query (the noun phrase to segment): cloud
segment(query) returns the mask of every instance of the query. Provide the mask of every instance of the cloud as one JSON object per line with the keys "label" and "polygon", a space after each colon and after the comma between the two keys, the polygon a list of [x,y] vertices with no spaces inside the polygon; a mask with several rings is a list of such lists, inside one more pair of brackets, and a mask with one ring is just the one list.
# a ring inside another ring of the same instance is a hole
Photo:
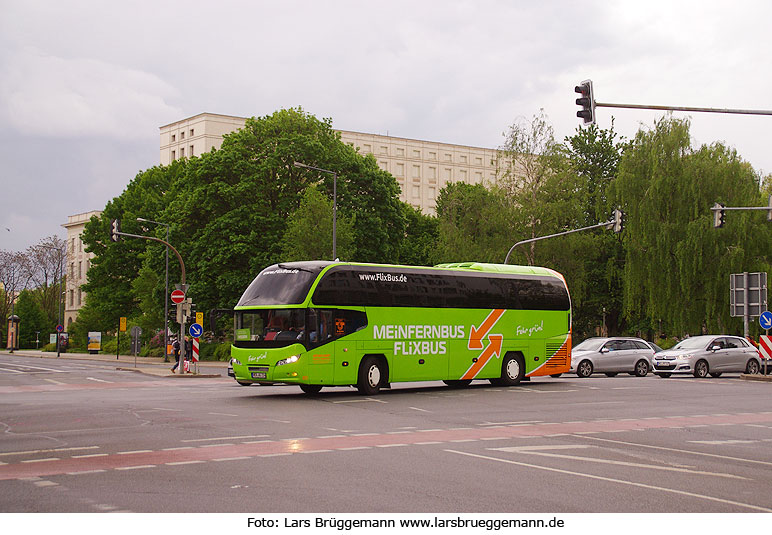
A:
{"label": "cloud", "polygon": [[177,96],[177,91],[156,75],[95,59],[81,58],[65,58],[43,53],[34,48],[25,47],[5,54],[0,80],[0,115],[12,128],[25,135],[39,135],[52,137],[99,136],[121,139],[144,137],[157,126],[158,116],[180,116],[182,111],[166,101]]}

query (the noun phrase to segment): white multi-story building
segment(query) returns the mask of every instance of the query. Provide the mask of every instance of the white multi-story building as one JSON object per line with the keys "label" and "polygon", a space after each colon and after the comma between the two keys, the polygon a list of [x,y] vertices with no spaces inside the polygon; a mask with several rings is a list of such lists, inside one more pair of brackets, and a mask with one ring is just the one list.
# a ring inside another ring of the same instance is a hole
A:
{"label": "white multi-story building", "polygon": [[[499,163],[499,151],[491,149],[349,131],[339,130],[342,141],[356,148],[363,154],[373,154],[380,168],[394,175],[401,189],[400,200],[407,202],[429,214],[434,214],[438,192],[447,184],[453,182],[463,182],[471,184],[487,184],[495,182]],[[222,145],[223,136],[244,126],[246,118],[208,113],[200,114],[160,127],[160,164],[167,165],[179,158],[198,156]]]}
{"label": "white multi-story building", "polygon": [[90,263],[94,255],[85,251],[81,237],[86,224],[92,216],[100,216],[102,211],[92,211],[69,216],[67,223],[61,225],[67,230],[66,246],[67,250],[67,257],[65,266],[66,274],[66,281],[64,315],[64,326],[67,331],[70,325],[77,317],[79,311],[85,301],[85,292],[82,291],[81,286],[86,283],[86,274],[90,267]]}

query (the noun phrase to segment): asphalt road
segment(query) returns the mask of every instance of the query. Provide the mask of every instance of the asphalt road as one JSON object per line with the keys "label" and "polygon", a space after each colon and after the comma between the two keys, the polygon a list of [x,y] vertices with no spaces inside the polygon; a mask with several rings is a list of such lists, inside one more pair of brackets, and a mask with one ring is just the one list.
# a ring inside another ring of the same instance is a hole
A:
{"label": "asphalt road", "polygon": [[772,489],[772,383],[747,381],[729,374],[716,379],[608,376],[545,378],[507,389],[477,382],[467,389],[451,389],[438,382],[399,384],[375,397],[362,397],[352,388],[327,389],[312,397],[291,386],[241,387],[228,377],[203,379],[167,378],[116,370],[114,363],[57,359],[42,359],[0,354],[0,512],[86,512],[419,513],[736,512],[772,512],[769,496]]}

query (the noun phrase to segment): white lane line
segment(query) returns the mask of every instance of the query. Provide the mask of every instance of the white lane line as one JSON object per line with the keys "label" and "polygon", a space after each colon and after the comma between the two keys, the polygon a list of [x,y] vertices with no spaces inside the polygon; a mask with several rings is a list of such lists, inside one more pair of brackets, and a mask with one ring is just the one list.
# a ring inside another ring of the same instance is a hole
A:
{"label": "white lane line", "polygon": [[424,409],[416,407],[412,407],[411,405],[410,409],[417,411],[428,413],[432,412],[431,411]]}
{"label": "white lane line", "polygon": [[515,447],[493,448],[492,451],[500,451],[512,453],[526,454],[565,459],[583,462],[587,462],[653,470],[676,472],[734,479],[748,480],[748,478],[732,474],[716,472],[710,472],[695,470],[691,468],[681,468],[658,465],[637,463],[590,457],[586,457],[553,453],[549,453],[543,450],[587,448],[593,448],[596,446],[586,445],[571,445],[553,446],[547,445],[545,446],[535,446]]}
{"label": "white lane line", "polygon": [[153,468],[157,466],[155,465],[137,465],[139,466],[119,467],[114,469],[119,470],[123,470],[121,471],[139,469],[149,468]]}
{"label": "white lane line", "polygon": [[209,415],[226,416],[234,417],[238,417],[240,415],[235,414],[225,413],[220,413],[210,412]]}
{"label": "white lane line", "polygon": [[41,459],[22,460],[21,463],[37,463],[42,462],[57,461],[61,459],[59,458],[45,458]]}
{"label": "white lane line", "polygon": [[241,436],[213,437],[209,438],[194,439],[190,439],[180,440],[184,443],[203,442],[209,441],[230,440],[235,440],[253,438],[265,438],[270,435],[243,435]]}
{"label": "white lane line", "polygon": [[215,459],[211,459],[215,462],[233,461],[238,460],[246,460],[251,459],[251,457],[245,456],[241,456],[241,457],[221,458]]}
{"label": "white lane line", "polygon": [[81,475],[99,473],[103,473],[107,471],[102,469],[97,469],[95,470],[80,471],[74,472],[68,472],[67,475]]}
{"label": "white lane line", "polygon": [[359,447],[355,447],[339,448],[340,451],[346,451],[365,450],[372,449],[372,447],[360,446]]}
{"label": "white lane line", "polygon": [[85,379],[97,382],[106,383],[113,383],[113,381],[104,380],[92,377],[88,377]]}
{"label": "white lane line", "polygon": [[60,385],[65,385],[66,383],[52,379],[48,378],[43,378],[43,380],[49,382],[53,384]]}
{"label": "white lane line", "polygon": [[153,451],[151,450],[135,450],[133,451],[125,451],[117,452],[118,455],[125,455],[141,453],[149,453]]}
{"label": "white lane line", "polygon": [[443,450],[447,452],[476,458],[520,466],[582,477],[630,486],[665,492],[687,496],[753,510],[767,512],[772,512],[772,509],[700,494],[663,487],[628,481],[572,471],[548,467],[493,457],[453,450]]}
{"label": "white lane line", "polygon": [[43,480],[44,481],[40,481],[34,482],[34,485],[40,487],[58,486],[60,484],[51,481]]}
{"label": "white lane line", "polygon": [[185,465],[194,464],[199,464],[204,463],[207,461],[197,460],[194,460],[190,461],[185,461],[171,462],[165,463],[166,465],[171,466]]}
{"label": "white lane line", "polygon": [[703,452],[658,446],[608,439],[598,437],[582,435],[580,438],[586,438],[592,440],[617,444],[667,451],[682,453],[700,456],[710,457],[728,460],[738,461],[769,466],[772,466],[772,462],[768,462],[745,458],[740,458]]}
{"label": "white lane line", "polygon": [[23,374],[26,372],[22,371],[8,368],[0,368],[0,372],[10,372],[19,374]]}
{"label": "white lane line", "polygon": [[59,448],[49,449],[29,450],[25,451],[13,452],[0,452],[0,456],[17,455],[36,454],[41,453],[62,452],[78,450],[84,450],[99,449],[99,446],[87,446],[83,447]]}
{"label": "white lane line", "polygon": [[101,457],[108,456],[108,454],[106,453],[99,453],[95,454],[87,454],[74,456],[71,458],[76,459],[86,458]]}

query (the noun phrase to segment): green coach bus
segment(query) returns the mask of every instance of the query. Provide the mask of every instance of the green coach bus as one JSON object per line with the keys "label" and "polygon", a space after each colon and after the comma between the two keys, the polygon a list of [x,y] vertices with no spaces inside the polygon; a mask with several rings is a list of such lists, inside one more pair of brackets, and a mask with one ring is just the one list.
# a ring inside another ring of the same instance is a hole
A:
{"label": "green coach bus", "polygon": [[231,352],[232,375],[240,385],[294,383],[307,393],[315,393],[328,386],[353,386],[368,396],[396,382],[440,380],[451,386],[464,386],[481,378],[502,386],[516,385],[526,377],[562,374],[569,371],[571,344],[571,310],[569,293],[563,276],[548,268],[478,263],[457,263],[426,267],[312,261],[275,264],[263,270],[246,289],[234,310],[234,340]]}

